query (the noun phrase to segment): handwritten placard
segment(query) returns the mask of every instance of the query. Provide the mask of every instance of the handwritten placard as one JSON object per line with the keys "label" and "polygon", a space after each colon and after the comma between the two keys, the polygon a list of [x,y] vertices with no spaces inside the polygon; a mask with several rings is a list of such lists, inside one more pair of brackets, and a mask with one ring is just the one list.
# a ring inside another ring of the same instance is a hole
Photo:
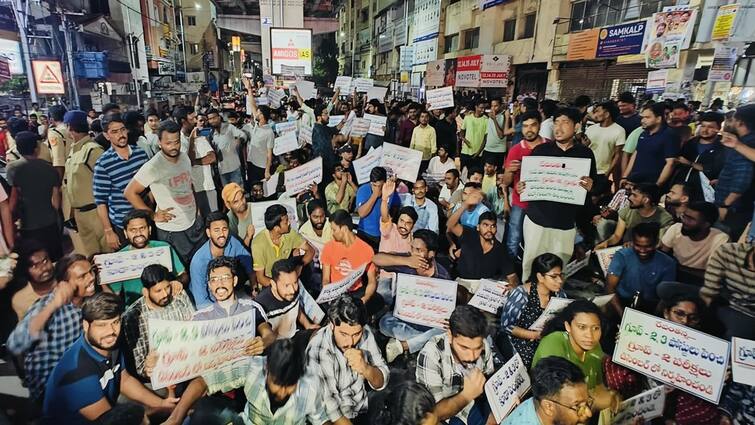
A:
{"label": "handwritten placard", "polygon": [[258,106],[264,106],[269,105],[269,101],[268,97],[264,96],[266,97],[261,97],[255,98],[255,101]]}
{"label": "handwritten placard", "polygon": [[367,119],[363,118],[358,118],[358,117],[353,120],[351,127],[351,136],[358,137],[364,137],[368,132],[371,126],[371,121]]}
{"label": "handwritten placard", "polygon": [[329,118],[328,126],[331,127],[335,127],[339,125],[344,119],[344,115],[330,115]]}
{"label": "handwritten placard", "polygon": [[563,273],[565,279],[570,277],[586,266],[589,262],[591,254],[591,251],[587,251],[583,259],[579,260],[575,260],[567,264],[563,269]]}
{"label": "handwritten placard", "polygon": [[606,305],[613,299],[614,295],[615,294],[609,294],[605,295],[595,296],[589,300],[599,307],[602,307]]}
{"label": "handwritten placard", "polygon": [[321,183],[323,175],[322,162],[322,157],[318,157],[298,167],[285,171],[284,176],[286,192],[293,194],[297,194],[306,190],[308,190],[313,183]]}
{"label": "handwritten placard", "polygon": [[351,89],[352,81],[352,77],[348,76],[337,76],[334,85],[334,90],[339,88],[342,95],[348,95]]}
{"label": "handwritten placard", "polygon": [[453,88],[449,86],[436,89],[428,90],[426,93],[427,98],[428,110],[432,110],[448,108],[454,106]]}
{"label": "handwritten placard", "polygon": [[612,425],[630,425],[634,423],[637,418],[641,418],[643,423],[662,416],[665,405],[665,391],[664,386],[658,386],[622,402],[619,409],[619,413],[612,420]]}
{"label": "handwritten placard", "polygon": [[353,161],[353,164],[358,183],[363,184],[369,181],[370,172],[374,167],[379,166],[382,158],[383,151],[383,147],[381,146],[377,148],[371,148],[369,152],[360,158]]}
{"label": "handwritten placard", "polygon": [[299,142],[297,137],[294,130],[294,132],[289,132],[281,136],[275,138],[274,142],[273,153],[275,155],[282,155],[289,152],[293,151],[299,148]]}
{"label": "handwritten placard", "polygon": [[387,117],[383,116],[368,114],[364,114],[363,118],[370,120],[370,127],[368,133],[373,135],[384,136]]}
{"label": "handwritten placard", "polygon": [[482,278],[476,292],[467,304],[482,310],[493,314],[497,314],[499,308],[501,308],[505,303],[507,299],[509,291],[508,282],[496,281]]}
{"label": "handwritten placard", "polygon": [[217,320],[175,321],[148,318],[148,325],[150,350],[158,355],[158,360],[152,373],[151,380],[153,389],[158,389],[188,380],[209,371],[219,369],[245,356],[244,350],[249,340],[254,338],[256,331],[254,311],[244,313]]}
{"label": "handwritten placard", "polygon": [[353,86],[357,92],[366,92],[374,86],[374,80],[367,78],[355,78],[351,81]]}
{"label": "handwritten placard", "polygon": [[446,328],[448,320],[455,307],[457,286],[455,281],[436,279],[398,273],[396,280],[396,295],[394,313],[395,317],[410,323],[439,328]]}
{"label": "handwritten placard", "polygon": [[269,89],[267,95],[268,100],[271,107],[276,108],[280,108],[282,99],[285,97],[285,93],[283,90]]}
{"label": "handwritten placard", "polygon": [[530,330],[541,331],[546,323],[573,301],[572,299],[561,298],[552,296],[549,301],[543,312],[529,328]]}
{"label": "handwritten placard", "polygon": [[344,294],[360,279],[369,263],[368,263],[361,266],[339,281],[324,285],[316,301],[319,304],[331,302],[343,294]]}
{"label": "handwritten placard", "polygon": [[314,82],[300,80],[295,83],[296,89],[301,97],[305,100],[311,99],[316,97],[316,93],[315,86]]}
{"label": "handwritten placard", "polygon": [[522,159],[521,168],[521,181],[525,182],[526,186],[520,197],[522,201],[550,201],[578,205],[584,205],[587,192],[580,184],[581,177],[590,175],[590,160],[585,158],[573,158],[538,156],[529,156]]}
{"label": "handwritten placard", "polygon": [[98,255],[94,256],[93,261],[99,270],[100,284],[106,284],[140,278],[143,270],[146,266],[154,264],[160,264],[173,271],[173,268],[170,247],[166,246],[161,247],[138,249]]}
{"label": "handwritten placard", "polygon": [[325,313],[308,291],[299,280],[299,297],[302,307],[306,316],[315,324],[320,324],[325,317]]}
{"label": "handwritten placard", "polygon": [[367,91],[367,97],[368,101],[374,99],[376,99],[382,102],[384,101],[388,88],[386,87],[372,86]]}
{"label": "handwritten placard", "polygon": [[411,182],[415,182],[418,174],[422,158],[422,152],[402,146],[389,143],[384,143],[382,157],[380,163],[381,166],[391,169],[396,176],[400,179]]}
{"label": "handwritten placard", "polygon": [[273,201],[255,202],[251,203],[252,224],[255,226],[255,236],[266,229],[264,218],[264,214],[268,207],[275,205],[283,205],[287,211],[290,225],[292,229],[298,229],[298,222],[296,210],[296,200],[293,198],[283,198]]}
{"label": "handwritten placard", "polygon": [[609,267],[614,255],[621,249],[624,248],[621,246],[614,246],[616,247],[611,247],[600,250],[596,250],[595,253],[599,264],[602,270],[604,275],[606,275]]}
{"label": "handwritten placard", "polygon": [[613,358],[613,362],[634,370],[658,381],[675,387],[715,404],[719,401],[724,382],[729,356],[729,342],[706,334],[688,327],[629,308],[625,308]]}
{"label": "handwritten placard", "polygon": [[520,355],[517,353],[497,371],[494,375],[489,378],[485,384],[485,394],[492,411],[496,419],[496,423],[500,423],[511,411],[516,405],[517,399],[521,400],[525,393],[530,389],[531,383],[529,375]]}
{"label": "handwritten placard", "polygon": [[275,173],[267,180],[263,182],[263,194],[266,198],[274,195],[277,193],[278,185],[280,178],[280,173]]}
{"label": "handwritten placard", "polygon": [[289,133],[296,133],[297,127],[297,123],[294,121],[283,121],[285,122],[275,123],[275,131],[278,136],[283,136]]}
{"label": "handwritten placard", "polygon": [[299,132],[299,139],[300,143],[304,144],[305,143],[311,144],[312,142],[312,135],[313,127],[311,126],[306,125],[302,124],[300,127]]}
{"label": "handwritten placard", "polygon": [[748,385],[755,383],[755,341],[734,337],[732,340],[732,365],[733,381]]}
{"label": "handwritten placard", "polygon": [[271,75],[267,75],[263,74],[263,82],[265,87],[269,88],[273,88],[275,85],[275,77]]}

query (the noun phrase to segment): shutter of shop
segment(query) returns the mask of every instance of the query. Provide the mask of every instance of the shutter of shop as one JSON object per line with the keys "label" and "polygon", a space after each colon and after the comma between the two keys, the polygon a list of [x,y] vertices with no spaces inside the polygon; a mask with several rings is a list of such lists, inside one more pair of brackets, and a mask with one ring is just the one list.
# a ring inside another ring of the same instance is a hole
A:
{"label": "shutter of shop", "polygon": [[615,64],[613,60],[607,61],[569,62],[560,64],[559,78],[561,82],[560,93],[561,100],[572,101],[579,95],[588,95],[594,102],[609,98],[612,94],[612,90],[619,92],[629,90],[631,86],[644,85],[648,71],[643,64]]}

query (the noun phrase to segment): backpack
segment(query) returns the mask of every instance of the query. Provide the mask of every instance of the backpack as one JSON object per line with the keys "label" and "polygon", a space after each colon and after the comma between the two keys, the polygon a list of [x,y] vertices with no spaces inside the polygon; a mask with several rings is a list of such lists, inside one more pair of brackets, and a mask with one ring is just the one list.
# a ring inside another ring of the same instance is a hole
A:
{"label": "backpack", "polygon": [[77,152],[71,154],[68,159],[65,166],[65,187],[73,208],[80,208],[87,205],[74,201],[83,194],[92,193],[93,187],[93,170],[88,163],[93,153],[97,151],[101,154],[105,151],[95,140],[90,140],[83,145]]}

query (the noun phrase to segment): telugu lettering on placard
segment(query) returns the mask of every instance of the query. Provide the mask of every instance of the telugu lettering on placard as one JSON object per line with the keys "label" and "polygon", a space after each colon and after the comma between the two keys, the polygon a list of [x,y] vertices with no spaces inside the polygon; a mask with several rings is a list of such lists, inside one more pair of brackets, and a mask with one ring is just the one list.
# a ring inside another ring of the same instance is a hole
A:
{"label": "telugu lettering on placard", "polygon": [[389,143],[382,144],[383,150],[380,166],[388,168],[400,179],[410,182],[415,182],[420,168],[422,157],[422,152],[401,146]]}
{"label": "telugu lettering on placard", "polygon": [[226,318],[213,320],[175,321],[148,318],[149,342],[150,350],[159,357],[151,376],[152,389],[158,389],[188,380],[209,371],[219,369],[246,356],[244,350],[248,342],[256,335],[255,316],[253,310]]}
{"label": "telugu lettering on placard", "polygon": [[383,153],[383,147],[381,146],[377,148],[372,148],[363,156],[353,161],[353,164],[357,179],[358,184],[363,184],[369,181],[370,172],[376,167],[379,166]]}
{"label": "telugu lettering on placard", "polygon": [[608,269],[612,260],[614,256],[623,246],[622,245],[607,248],[600,250],[596,250],[595,253],[599,264],[604,274],[607,275]]}
{"label": "telugu lettering on placard", "polygon": [[264,214],[267,208],[273,205],[283,205],[287,211],[290,225],[292,229],[298,230],[298,220],[296,210],[296,200],[293,198],[282,198],[273,201],[253,202],[251,204],[252,224],[254,225],[255,231],[255,237],[260,233],[266,229],[264,218]]}
{"label": "telugu lettering on placard", "polygon": [[509,294],[509,289],[508,282],[496,281],[482,278],[476,292],[467,304],[482,310],[496,315],[499,309],[505,304]]}
{"label": "telugu lettering on placard", "polygon": [[280,108],[282,99],[285,97],[285,92],[282,90],[268,89],[267,96],[270,105],[274,108]]}
{"label": "telugu lettering on placard", "polygon": [[373,86],[367,90],[367,97],[368,101],[374,99],[376,99],[382,102],[384,101],[388,88],[386,87]]}
{"label": "telugu lettering on placard", "polygon": [[567,264],[563,269],[564,278],[566,279],[570,277],[586,266],[589,262],[591,254],[591,251],[587,251],[583,259],[579,260],[575,260]]}
{"label": "telugu lettering on placard", "polygon": [[627,308],[624,312],[613,358],[613,362],[634,370],[658,381],[675,387],[715,404],[719,401],[723,387],[729,356],[729,342],[676,323]]}
{"label": "telugu lettering on placard", "polygon": [[366,93],[368,90],[374,86],[374,80],[367,78],[353,78],[352,81],[352,88],[355,88],[357,92],[362,92]]}
{"label": "telugu lettering on placard", "polygon": [[346,292],[355,285],[355,284],[362,276],[369,263],[368,264],[364,264],[339,281],[324,285],[316,301],[319,304],[331,302]]}
{"label": "telugu lettering on placard", "polygon": [[146,266],[154,264],[160,264],[172,271],[173,267],[171,255],[171,248],[167,246],[139,249],[105,254],[100,254],[93,257],[93,260],[99,271],[100,284],[108,284],[127,280],[140,278],[143,270]]}
{"label": "telugu lettering on placard", "polygon": [[734,337],[732,340],[732,367],[733,381],[748,385],[755,383],[755,341]]}
{"label": "telugu lettering on placard", "polygon": [[485,384],[485,395],[498,424],[510,413],[517,403],[531,387],[531,383],[529,375],[520,355],[517,353],[497,371],[494,375],[489,378]]}
{"label": "telugu lettering on placard", "polygon": [[611,424],[616,425],[630,425],[634,424],[637,418],[641,418],[640,424],[662,416],[665,405],[665,400],[666,392],[664,386],[658,386],[622,402],[619,409],[619,413],[613,417]]}
{"label": "telugu lettering on placard", "polygon": [[325,317],[325,313],[308,291],[303,285],[301,281],[299,281],[299,297],[302,307],[306,316],[315,324],[320,324]]}
{"label": "telugu lettering on placard", "polygon": [[294,130],[294,132],[289,132],[285,134],[275,138],[274,143],[273,154],[277,156],[290,152],[299,148],[299,142],[296,135]]}
{"label": "telugu lettering on placard", "polygon": [[322,157],[318,157],[298,167],[284,171],[284,177],[286,192],[290,194],[297,194],[309,189],[313,183],[316,184],[321,182],[323,177],[322,161]]}
{"label": "telugu lettering on placard", "polygon": [[330,127],[336,127],[343,121],[345,116],[343,115],[331,115],[330,114],[329,119],[327,126]]}
{"label": "telugu lettering on placard", "polygon": [[582,158],[572,158],[537,156],[529,156],[522,159],[521,168],[521,181],[525,182],[526,186],[520,197],[522,201],[548,201],[565,203],[577,205],[584,205],[587,192],[580,184],[581,178],[590,174],[590,159]]}
{"label": "telugu lettering on placard", "polygon": [[368,133],[373,135],[384,136],[387,117],[383,116],[368,114],[364,114],[363,118],[370,120],[370,127]]}
{"label": "telugu lettering on placard", "polygon": [[306,100],[317,97],[317,91],[316,91],[314,82],[300,80],[295,83],[296,89],[302,98],[302,99]]}
{"label": "telugu lettering on placard", "polygon": [[334,89],[340,89],[340,94],[344,96],[350,94],[351,87],[352,83],[352,77],[348,76],[337,76],[336,80],[334,84]]}
{"label": "telugu lettering on placard", "polygon": [[297,127],[297,123],[294,121],[286,121],[284,122],[276,123],[274,127],[275,131],[278,136],[283,136],[289,133],[296,133]]}
{"label": "telugu lettering on placard", "polygon": [[439,328],[446,328],[448,320],[455,307],[456,299],[457,283],[453,281],[423,277],[398,273],[396,280],[396,295],[394,313],[395,317],[410,323]]}
{"label": "telugu lettering on placard", "polygon": [[553,296],[552,295],[549,301],[543,312],[529,328],[530,330],[541,331],[546,323],[573,301],[572,299],[561,298]]}
{"label": "telugu lettering on placard", "polygon": [[365,137],[369,130],[371,125],[371,121],[367,119],[357,117],[353,119],[350,135],[354,137]]}
{"label": "telugu lettering on placard", "polygon": [[306,125],[302,123],[299,130],[299,142],[302,144],[306,143],[311,144],[312,142],[312,135],[313,127],[311,126]]}
{"label": "telugu lettering on placard", "polygon": [[428,110],[432,110],[448,108],[453,107],[454,103],[453,88],[449,86],[450,87],[443,87],[436,89],[428,90],[426,93],[428,108]]}

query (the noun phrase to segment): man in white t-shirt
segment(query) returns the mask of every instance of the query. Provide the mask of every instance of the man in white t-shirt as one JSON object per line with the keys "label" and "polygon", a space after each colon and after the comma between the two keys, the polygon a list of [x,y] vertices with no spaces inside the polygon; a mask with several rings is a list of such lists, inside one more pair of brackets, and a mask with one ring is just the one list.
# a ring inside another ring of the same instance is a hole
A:
{"label": "man in white t-shirt", "polygon": [[[189,107],[176,107],[173,112],[173,118],[181,127],[181,151],[189,155],[192,165],[191,174],[196,203],[201,215],[205,217],[211,212],[218,210],[218,198],[212,171],[212,167],[217,161],[216,153],[205,136],[200,136],[203,126],[200,122],[200,117]],[[190,138],[196,126],[193,157],[190,151]],[[206,123],[206,116],[201,122]]]}
{"label": "man in white t-shirt", "polygon": [[618,106],[612,101],[606,101],[595,106],[592,115],[593,119],[598,125],[589,126],[585,132],[590,142],[589,148],[593,151],[598,175],[593,187],[593,194],[599,195],[610,191],[608,177],[620,164],[619,162],[622,148],[626,140],[625,130],[614,121],[619,115]]}
{"label": "man in white t-shirt", "polygon": [[[191,170],[191,161],[186,153],[181,152],[180,126],[172,121],[164,121],[157,132],[161,151],[141,167],[124,191],[124,195],[134,208],[151,211],[157,230],[158,239],[170,243],[185,264],[190,264],[195,248],[204,241],[203,223],[196,219],[197,211],[192,185]],[[156,208],[154,213],[140,196],[149,187],[156,203]]]}
{"label": "man in white t-shirt", "polygon": [[558,104],[556,101],[549,99],[545,99],[540,102],[539,109],[542,118],[538,135],[547,142],[552,142],[554,139],[554,135],[553,131],[554,127],[554,116],[558,108]]}

